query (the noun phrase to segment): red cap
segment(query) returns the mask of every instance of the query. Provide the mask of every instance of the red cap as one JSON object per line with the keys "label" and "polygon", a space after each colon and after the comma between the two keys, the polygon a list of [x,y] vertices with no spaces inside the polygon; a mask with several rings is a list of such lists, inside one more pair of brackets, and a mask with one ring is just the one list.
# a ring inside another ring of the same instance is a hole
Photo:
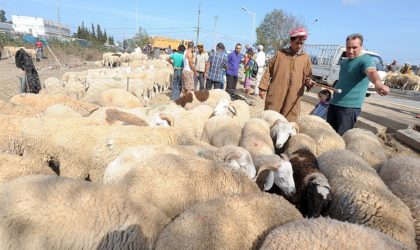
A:
{"label": "red cap", "polygon": [[307,36],[307,30],[306,32],[305,28],[297,28],[293,29],[289,34],[290,34],[290,37],[304,37],[306,40]]}

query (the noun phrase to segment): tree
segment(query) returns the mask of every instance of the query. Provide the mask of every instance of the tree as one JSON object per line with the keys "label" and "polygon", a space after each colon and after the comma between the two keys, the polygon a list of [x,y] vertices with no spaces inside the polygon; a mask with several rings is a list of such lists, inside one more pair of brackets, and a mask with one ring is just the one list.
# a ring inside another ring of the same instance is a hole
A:
{"label": "tree", "polygon": [[297,27],[305,27],[304,21],[300,18],[291,14],[288,14],[281,10],[274,9],[274,10],[266,14],[262,23],[258,26],[256,30],[257,36],[257,45],[262,44],[266,50],[267,53],[275,53],[279,49],[283,48],[287,44],[289,43],[289,32],[293,29]]}
{"label": "tree", "polygon": [[92,26],[92,37],[95,38],[96,37],[94,24],[92,22],[91,28]]}
{"label": "tree", "polygon": [[127,39],[123,41],[123,46],[126,47],[128,46],[132,48],[138,47],[142,48],[147,44],[150,42],[150,38],[146,31],[140,27],[139,30],[139,31],[133,38]]}
{"label": "tree", "polygon": [[97,33],[97,41],[101,41],[103,38],[103,34],[101,28],[99,24],[97,24],[96,35]]}
{"label": "tree", "polygon": [[4,10],[0,10],[0,22],[6,22],[7,20],[5,16],[6,12]]}

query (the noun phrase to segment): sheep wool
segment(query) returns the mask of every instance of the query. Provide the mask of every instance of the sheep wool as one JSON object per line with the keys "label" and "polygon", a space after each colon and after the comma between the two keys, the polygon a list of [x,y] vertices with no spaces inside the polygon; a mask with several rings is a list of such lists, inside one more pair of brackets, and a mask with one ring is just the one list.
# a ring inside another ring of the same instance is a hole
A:
{"label": "sheep wool", "polygon": [[139,99],[135,96],[123,89],[109,89],[103,92],[102,92],[101,96],[100,105],[103,106],[110,106],[122,108],[133,108],[140,107],[142,106]]}
{"label": "sheep wool", "polygon": [[55,175],[55,173],[48,165],[48,164],[33,160],[29,158],[17,155],[4,153],[0,153],[0,182],[6,182],[19,177],[29,175],[36,174],[51,175]]}
{"label": "sheep wool", "polygon": [[374,170],[359,156],[348,150],[333,150],[318,157],[318,165],[323,174],[327,177],[331,186],[334,196],[330,205],[327,211],[327,215],[338,220],[364,225],[381,232],[401,242],[408,247],[412,249],[416,249],[415,237],[414,222],[409,209],[401,200],[392,193]]}
{"label": "sheep wool", "polygon": [[267,233],[273,228],[292,221],[298,221],[303,219],[299,212],[288,202],[282,197],[275,195],[261,193],[259,194],[227,197],[213,200],[195,205],[183,213],[165,228],[160,235],[157,241],[156,248],[162,249],[259,249]]}
{"label": "sheep wool", "polygon": [[192,109],[202,104],[205,104],[213,107],[214,108],[221,100],[225,99],[229,100],[231,99],[229,94],[225,91],[221,89],[212,89],[214,90],[204,91],[198,91],[190,92],[176,100],[175,103],[188,110]]}
{"label": "sheep wool", "polygon": [[397,196],[410,208],[415,221],[416,238],[417,248],[420,249],[420,175],[420,158],[404,157],[398,157],[389,160],[383,165],[379,173],[380,176],[394,194]]}
{"label": "sheep wool", "polygon": [[298,123],[300,132],[306,134],[311,137],[315,140],[317,146],[317,150],[316,155],[320,155],[326,152],[333,150],[345,150],[345,143],[342,137],[336,133],[332,127],[324,120],[320,117],[313,115],[309,115],[307,116],[303,116],[298,119]]}
{"label": "sheep wool", "polygon": [[121,187],[110,185],[97,184],[89,182],[61,177],[49,176],[27,176],[0,185],[0,249],[7,249],[141,249],[152,249],[153,245],[158,234],[170,220],[162,212],[138,198],[135,203],[128,198],[125,189]]}
{"label": "sheep wool", "polygon": [[230,117],[229,115],[219,115],[210,118],[206,122],[204,126],[203,136],[202,134],[201,140],[210,144],[217,147],[220,147],[229,145],[238,146],[242,135],[242,129],[240,121],[234,117]]}
{"label": "sheep wool", "polygon": [[343,138],[346,144],[346,149],[351,151],[356,154],[360,156],[370,165],[377,171],[378,171],[381,166],[387,159],[384,148],[383,147],[375,134],[370,131],[364,129],[354,128],[349,130],[343,134]]}
{"label": "sheep wool", "polygon": [[173,218],[197,202],[202,202],[219,197],[243,194],[259,193],[260,191],[256,184],[244,173],[238,170],[232,170],[224,164],[219,162],[206,160],[189,156],[183,156],[168,154],[163,154],[140,163],[140,162],[126,174],[121,183],[128,186],[130,194],[133,199],[141,198],[154,205],[164,212],[168,217]]}
{"label": "sheep wool", "polygon": [[257,155],[269,155],[274,154],[274,147],[273,142],[270,136],[270,129],[268,123],[264,120],[257,118],[252,118],[246,122],[242,131],[242,137],[240,141],[240,146],[246,149],[250,152],[251,156],[254,157]]}
{"label": "sheep wool", "polygon": [[306,149],[316,156],[317,156],[316,153],[317,145],[314,139],[307,135],[302,133],[300,133],[294,136],[291,136],[286,145],[287,145],[284,153],[290,157],[292,153],[300,149]]}
{"label": "sheep wool", "polygon": [[310,250],[314,249],[321,250],[335,249],[346,250],[370,250],[374,249],[389,250],[406,250],[407,248],[399,242],[375,230],[363,226],[321,217],[313,219],[296,220],[278,227],[270,232],[264,241],[261,250],[286,249],[291,249]]}

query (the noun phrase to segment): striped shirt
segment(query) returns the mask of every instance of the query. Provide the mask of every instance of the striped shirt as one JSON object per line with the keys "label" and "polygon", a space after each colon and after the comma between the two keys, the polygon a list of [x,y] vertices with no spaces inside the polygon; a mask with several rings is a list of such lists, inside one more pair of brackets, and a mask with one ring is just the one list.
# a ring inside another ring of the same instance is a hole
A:
{"label": "striped shirt", "polygon": [[223,69],[227,64],[227,57],[223,51],[217,51],[219,52],[215,52],[212,56],[210,56],[208,61],[210,65],[208,72],[207,79],[217,82],[223,82]]}

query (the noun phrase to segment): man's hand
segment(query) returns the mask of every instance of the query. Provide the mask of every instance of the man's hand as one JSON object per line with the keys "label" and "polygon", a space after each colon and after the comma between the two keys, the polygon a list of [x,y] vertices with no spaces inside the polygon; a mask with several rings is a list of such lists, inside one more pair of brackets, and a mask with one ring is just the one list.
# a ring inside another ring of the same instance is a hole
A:
{"label": "man's hand", "polygon": [[264,90],[260,90],[259,93],[259,95],[261,99],[265,99],[267,92]]}
{"label": "man's hand", "polygon": [[389,87],[383,84],[378,85],[380,84],[377,85],[376,84],[375,89],[378,94],[382,96],[388,95],[390,92],[390,91]]}
{"label": "man's hand", "polygon": [[306,79],[305,80],[305,84],[306,86],[308,91],[315,85],[315,81],[311,80],[313,79],[308,78]]}

